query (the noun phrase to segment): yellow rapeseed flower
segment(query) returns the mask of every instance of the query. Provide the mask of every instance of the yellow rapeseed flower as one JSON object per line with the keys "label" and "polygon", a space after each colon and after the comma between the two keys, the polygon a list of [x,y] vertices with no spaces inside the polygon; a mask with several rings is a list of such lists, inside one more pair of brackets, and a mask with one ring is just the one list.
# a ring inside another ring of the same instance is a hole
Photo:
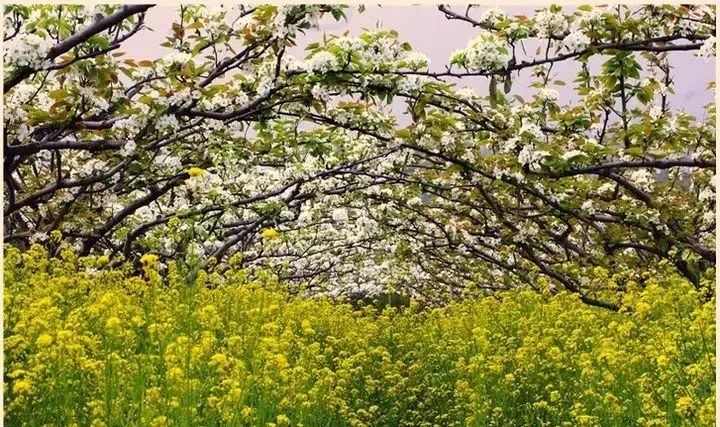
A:
{"label": "yellow rapeseed flower", "polygon": [[686,416],[691,415],[694,411],[694,402],[690,397],[684,396],[678,399],[676,403],[676,409],[679,414]]}
{"label": "yellow rapeseed flower", "polygon": [[30,382],[25,380],[21,380],[14,383],[13,388],[13,392],[16,394],[28,394],[32,391],[32,387]]}
{"label": "yellow rapeseed flower", "polygon": [[159,259],[157,255],[153,254],[146,254],[141,257],[140,261],[145,265],[155,265]]}
{"label": "yellow rapeseed flower", "polygon": [[242,418],[246,420],[250,420],[252,418],[253,412],[253,408],[246,406],[245,405],[241,411]]}
{"label": "yellow rapeseed flower", "polygon": [[117,317],[116,316],[112,316],[107,319],[105,326],[106,330],[107,330],[112,333],[118,333],[121,329],[122,324],[121,320]]}
{"label": "yellow rapeseed flower", "polygon": [[210,364],[215,365],[222,367],[226,366],[228,364],[228,360],[227,358],[224,354],[218,353],[211,357],[211,361]]}
{"label": "yellow rapeseed flower", "polygon": [[202,169],[197,167],[193,167],[188,170],[188,174],[191,176],[197,176],[202,175],[205,171]]}
{"label": "yellow rapeseed flower", "polygon": [[177,383],[181,381],[184,373],[182,369],[178,367],[170,368],[167,372],[167,377],[168,381]]}
{"label": "yellow rapeseed flower", "polygon": [[286,415],[282,414],[281,414],[276,417],[276,419],[277,425],[281,427],[290,425],[291,421],[290,420]]}
{"label": "yellow rapeseed flower", "polygon": [[158,416],[152,420],[151,426],[154,427],[162,427],[168,425],[168,421],[166,416]]}
{"label": "yellow rapeseed flower", "polygon": [[[79,257],[69,252],[50,266],[42,248],[27,252],[5,248],[5,389],[12,397],[6,404],[6,417],[21,425],[34,423],[37,413],[56,413],[55,425],[71,425],[78,420],[99,425],[110,415],[114,422],[130,425],[223,425],[240,422],[249,425],[299,426],[310,414],[336,421],[332,425],[415,425],[419,426],[502,425],[544,425],[589,426],[612,424],[615,419],[634,420],[638,426],[666,425],[681,417],[701,425],[714,425],[715,300],[705,301],[702,293],[681,277],[659,277],[653,285],[628,291],[621,302],[631,309],[621,314],[586,306],[575,296],[562,292],[544,296],[528,291],[497,292],[498,298],[464,299],[436,309],[354,309],[351,305],[291,296],[272,273],[231,268],[206,275],[213,286],[186,286],[184,269],[170,261],[159,286],[147,286],[147,281],[122,268],[99,275],[76,275]],[[145,384],[142,399],[131,393],[115,393],[112,414],[106,414],[107,385],[120,390],[134,384]],[[60,410],[56,402],[68,402],[67,411]],[[53,386],[56,379],[62,379],[64,387]],[[623,389],[637,392],[618,394]]]}
{"label": "yellow rapeseed flower", "polygon": [[48,334],[42,334],[37,338],[36,343],[39,347],[44,347],[48,346],[52,344],[53,340],[52,336]]}
{"label": "yellow rapeseed flower", "polygon": [[662,354],[656,358],[656,361],[659,367],[666,367],[669,363],[669,359],[666,355]]}
{"label": "yellow rapeseed flower", "polygon": [[161,390],[157,387],[152,387],[146,390],[146,395],[148,402],[148,403],[152,404],[156,403],[160,400],[161,396]]}
{"label": "yellow rapeseed flower", "polygon": [[279,234],[276,230],[269,228],[267,228],[262,230],[261,236],[266,239],[271,239],[275,238],[280,235]]}

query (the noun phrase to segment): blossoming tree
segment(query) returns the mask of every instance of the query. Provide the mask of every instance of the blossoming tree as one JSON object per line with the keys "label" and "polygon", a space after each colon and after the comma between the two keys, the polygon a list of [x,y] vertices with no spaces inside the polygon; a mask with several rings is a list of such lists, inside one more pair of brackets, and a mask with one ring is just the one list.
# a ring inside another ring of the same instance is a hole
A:
{"label": "blossoming tree", "polygon": [[[82,254],[103,253],[139,264],[142,254],[152,253],[164,261],[192,256],[212,268],[272,268],[299,292],[341,294],[401,291],[436,302],[512,287],[571,290],[587,303],[615,309],[621,291],[642,281],[644,272],[678,271],[698,288],[713,277],[715,265],[715,108],[708,104],[703,117],[692,117],[669,104],[668,94],[681,89],[674,84],[672,66],[677,51],[692,51],[705,58],[715,57],[715,7],[709,6],[580,7],[571,11],[552,6],[529,16],[509,16],[500,9],[438,7],[438,13],[460,25],[471,25],[478,34],[442,66],[430,69],[429,59],[389,30],[366,31],[356,37],[332,35],[307,46],[308,58],[296,60],[286,52],[325,15],[342,20],[344,6],[234,6],[229,9],[182,5],[164,46],[172,52],[158,60],[123,59],[123,43],[143,30],[149,5],[84,7],[68,5],[25,6],[5,5],[4,158],[5,242],[23,246],[37,242],[58,249],[62,238]],[[572,88],[580,101],[569,105],[562,102],[554,69],[560,63],[577,71]],[[513,94],[512,83],[519,75],[530,76],[535,94],[527,100]],[[487,82],[487,94],[456,86],[457,79]],[[398,99],[408,106],[405,113],[390,110]],[[406,114],[409,125],[398,124],[398,113]]]}

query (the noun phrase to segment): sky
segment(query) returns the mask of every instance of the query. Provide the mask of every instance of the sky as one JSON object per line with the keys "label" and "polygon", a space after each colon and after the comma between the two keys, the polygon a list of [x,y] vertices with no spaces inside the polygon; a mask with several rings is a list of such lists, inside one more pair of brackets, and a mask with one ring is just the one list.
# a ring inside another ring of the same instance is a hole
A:
{"label": "sky", "polygon": [[[321,20],[319,28],[308,31],[306,35],[299,35],[296,41],[298,45],[289,52],[296,57],[305,58],[304,48],[307,44],[322,40],[323,34],[341,34],[349,30],[351,35],[359,35],[363,29],[381,27],[398,31],[400,40],[409,42],[414,49],[427,55],[431,61],[431,70],[443,71],[452,52],[463,47],[479,32],[468,23],[448,20],[435,6],[386,6],[368,6],[364,13],[359,13],[355,6],[346,10],[348,21],[337,22],[329,16]],[[706,89],[707,84],[715,80],[715,61],[695,57],[692,52],[672,52],[671,63],[675,68],[674,75],[676,93],[669,98],[671,108],[683,110],[701,119],[704,105],[714,100],[714,93]],[[155,59],[167,54],[168,50],[159,46],[170,32],[170,26],[177,16],[177,6],[157,6],[149,10],[145,21],[152,31],[145,30],[125,42],[122,49],[130,57],[140,59]],[[572,89],[572,81],[579,68],[573,61],[566,61],[556,65],[553,70],[559,74],[553,78],[565,81],[569,85],[557,88],[561,95],[560,104],[571,104],[578,100]],[[530,72],[526,71],[518,77],[515,73],[513,80],[513,92],[524,97],[530,97],[536,89],[528,88]],[[487,94],[488,82],[484,76],[453,80],[459,86],[471,86],[481,94]],[[535,9],[530,7],[504,7],[509,15],[531,15]],[[596,57],[591,64],[591,70],[598,69],[604,58]],[[472,16],[479,16],[484,7],[473,9]],[[527,52],[533,54],[536,46],[526,46]],[[465,6],[456,6],[455,11],[464,12]]]}

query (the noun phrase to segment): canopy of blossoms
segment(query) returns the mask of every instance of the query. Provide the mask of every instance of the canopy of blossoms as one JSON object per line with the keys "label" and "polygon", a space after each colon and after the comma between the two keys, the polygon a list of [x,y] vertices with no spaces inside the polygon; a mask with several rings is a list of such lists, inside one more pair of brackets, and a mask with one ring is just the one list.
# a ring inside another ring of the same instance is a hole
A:
{"label": "canopy of blossoms", "polygon": [[[149,6],[6,5],[4,26],[4,242],[22,246],[38,242],[56,250],[64,240],[82,254],[103,254],[140,265],[141,256],[152,253],[162,261],[195,259],[210,268],[272,269],[298,293],[339,295],[405,292],[435,303],[513,287],[566,289],[589,303],[614,309],[616,295],[654,269],[673,268],[698,287],[715,276],[715,106],[706,105],[704,117],[693,117],[668,104],[668,93],[685,90],[673,83],[673,63],[679,50],[715,59],[715,6],[681,5],[545,8],[529,16],[509,16],[498,8],[439,6],[437,12],[459,25],[472,25],[478,33],[438,68],[392,30],[379,29],[355,35],[332,35],[307,47],[308,58],[292,58],[286,51],[325,15],[343,20],[345,7],[320,5],[239,5],[227,8],[182,5],[163,46],[173,51],[159,60],[124,59],[123,42],[143,31]],[[512,82],[520,75],[531,77],[535,95],[526,100],[513,94]],[[553,68],[560,63],[575,70],[574,82],[557,81]],[[487,82],[488,94],[458,86],[457,79]],[[391,104],[402,99],[411,123],[401,126]],[[559,86],[570,86],[580,100],[569,105],[560,95]],[[534,55],[524,48],[539,46]]]}

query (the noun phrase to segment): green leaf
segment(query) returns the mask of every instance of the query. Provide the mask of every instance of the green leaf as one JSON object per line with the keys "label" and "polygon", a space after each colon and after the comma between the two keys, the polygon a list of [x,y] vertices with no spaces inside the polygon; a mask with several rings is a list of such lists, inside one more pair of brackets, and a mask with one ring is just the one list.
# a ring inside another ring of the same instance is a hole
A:
{"label": "green leaf", "polygon": [[54,90],[49,93],[49,97],[54,100],[60,101],[68,96],[68,91],[65,89],[57,89],[55,90]]}
{"label": "green leaf", "polygon": [[199,43],[193,48],[192,53],[193,56],[197,55],[202,49],[209,45],[209,42],[204,40],[203,41]]}
{"label": "green leaf", "polygon": [[644,152],[644,148],[642,147],[631,147],[623,150],[627,154],[638,156],[643,154]]}
{"label": "green leaf", "polygon": [[337,21],[341,20],[339,19],[345,17],[344,12],[343,14],[342,10],[336,9],[334,9],[331,13],[334,18]]}
{"label": "green leaf", "polygon": [[133,74],[131,70],[125,67],[120,67],[120,71],[128,77],[131,78],[133,78]]}
{"label": "green leaf", "polygon": [[493,74],[490,79],[489,88],[489,94],[490,102],[493,107],[496,106],[498,97],[497,90],[497,80],[496,78]]}
{"label": "green leaf", "polygon": [[427,104],[427,100],[424,98],[422,98],[418,100],[413,109],[413,112],[416,117],[425,117],[425,108]]}

